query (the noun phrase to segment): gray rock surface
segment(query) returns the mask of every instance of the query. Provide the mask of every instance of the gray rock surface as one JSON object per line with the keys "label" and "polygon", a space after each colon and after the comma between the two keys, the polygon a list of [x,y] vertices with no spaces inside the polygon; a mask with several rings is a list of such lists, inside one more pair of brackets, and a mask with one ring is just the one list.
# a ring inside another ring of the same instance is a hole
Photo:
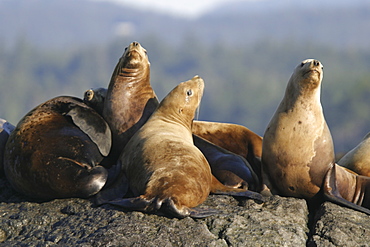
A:
{"label": "gray rock surface", "polygon": [[316,213],[313,222],[313,235],[310,239],[308,219],[309,212],[305,200],[275,196],[269,198],[263,203],[258,203],[251,200],[243,200],[229,196],[211,195],[201,206],[219,209],[220,214],[203,219],[186,218],[182,219],[170,218],[158,215],[124,211],[108,204],[101,207],[95,207],[90,200],[76,198],[68,199],[59,199],[41,203],[29,200],[10,189],[7,181],[2,177],[0,181],[0,246],[308,246],[367,246],[370,238],[370,217],[361,213],[329,203],[324,203]]}
{"label": "gray rock surface", "polygon": [[370,216],[367,215],[354,210],[348,209],[329,202],[326,202],[321,205],[320,209],[316,212],[314,226],[312,233],[312,239],[309,241],[308,246],[323,246],[327,247],[340,246],[370,246]]}

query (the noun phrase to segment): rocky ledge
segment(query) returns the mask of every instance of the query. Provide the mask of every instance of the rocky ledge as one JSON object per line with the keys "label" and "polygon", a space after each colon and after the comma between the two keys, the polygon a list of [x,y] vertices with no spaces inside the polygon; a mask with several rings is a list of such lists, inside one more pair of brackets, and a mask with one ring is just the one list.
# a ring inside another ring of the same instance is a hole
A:
{"label": "rocky ledge", "polygon": [[220,214],[201,219],[184,218],[180,219],[138,212],[127,212],[113,206],[106,205],[101,207],[95,207],[90,200],[74,198],[70,199],[61,199],[40,203],[28,200],[10,189],[7,181],[1,176],[0,181],[0,246],[265,246],[369,246],[370,240],[370,216],[327,202],[323,203],[315,212],[309,212],[306,200],[274,196],[269,198],[263,203],[258,203],[252,200],[243,200],[228,196],[212,195],[200,206],[217,208]]}

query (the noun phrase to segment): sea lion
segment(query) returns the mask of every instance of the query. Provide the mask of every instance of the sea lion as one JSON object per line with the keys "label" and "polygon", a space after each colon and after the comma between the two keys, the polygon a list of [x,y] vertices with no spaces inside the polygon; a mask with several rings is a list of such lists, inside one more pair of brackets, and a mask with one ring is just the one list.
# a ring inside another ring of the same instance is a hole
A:
{"label": "sea lion", "polygon": [[85,104],[86,104],[97,111],[101,116],[103,114],[103,110],[104,104],[105,98],[107,93],[107,89],[105,88],[96,88],[94,89],[90,89],[86,91],[85,91],[83,100]]}
{"label": "sea lion", "polygon": [[[219,181],[228,186],[233,187],[238,187],[247,188],[254,191],[259,191],[260,186],[258,177],[248,162],[242,157],[203,139],[193,134],[194,144],[200,149],[207,159],[211,167],[212,173]],[[262,145],[262,138],[252,132],[243,126],[232,124],[228,124],[199,121],[194,121],[192,126],[196,126],[196,132],[205,137],[238,152],[251,159],[255,163],[260,161]],[[84,102],[95,109],[102,109],[106,95],[107,90],[103,88],[87,90],[84,95]],[[109,185],[116,177],[117,170],[110,169],[110,178],[106,185]],[[231,142],[228,134],[236,141]],[[116,192],[123,196],[121,189]],[[207,130],[208,125],[210,127],[208,132]],[[255,157],[259,160],[254,161]],[[259,164],[258,170],[261,168]]]}
{"label": "sea lion", "polygon": [[357,146],[351,150],[340,159],[337,163],[342,166],[347,168],[357,173],[357,174],[370,177],[370,131]]}
{"label": "sea lion", "polygon": [[208,162],[200,150],[194,144],[191,129],[195,111],[199,104],[203,93],[204,83],[200,77],[196,76],[191,80],[181,83],[170,92],[161,102],[158,108],[144,125],[130,140],[123,151],[119,159],[122,165],[122,172],[128,180],[129,186],[135,198],[130,198],[115,200],[108,203],[130,209],[148,212],[155,212],[161,209],[175,217],[183,218],[187,216],[196,217],[204,217],[215,212],[211,210],[195,208],[205,200],[210,193],[223,193],[241,196],[248,196],[256,199],[263,200],[260,194],[224,186],[212,175]]}
{"label": "sea lion", "polygon": [[206,140],[193,134],[193,138],[194,144],[203,154],[207,160],[210,165],[212,174],[223,184],[230,187],[237,188],[242,188],[254,191],[260,191],[260,181],[257,175],[254,171],[251,166],[245,158],[239,155],[233,153]]}
{"label": "sea lion", "polygon": [[[320,92],[323,75],[323,65],[318,60],[306,59],[296,67],[289,81],[283,98],[266,129],[263,139],[262,160],[263,181],[273,194],[310,199],[315,197],[320,191],[324,192],[324,197],[336,203],[341,204],[363,212],[369,213],[369,200],[361,200],[356,197],[360,194],[366,194],[370,184],[367,180],[340,167],[334,161],[334,149],[331,134],[324,117],[320,99]],[[365,199],[370,195],[364,195]]]}
{"label": "sea lion", "polygon": [[97,112],[83,103],[81,99],[65,96],[60,96],[47,101],[36,107],[23,117],[9,137],[5,148],[4,165],[5,175],[15,190],[33,198],[45,200],[70,197],[88,197],[98,192],[104,186],[107,176],[107,170],[99,165],[104,156],[108,155],[111,145],[111,133],[108,125]]}
{"label": "sea lion", "polygon": [[320,92],[323,75],[323,66],[318,60],[308,59],[299,64],[295,69],[288,83],[284,97],[281,102],[267,127],[263,138],[262,161],[263,172],[265,177],[264,182],[271,183],[267,186],[273,191],[271,192],[286,196],[292,196],[304,198],[311,198],[319,191],[326,173],[334,162],[334,149],[331,135],[325,120],[320,100]]}
{"label": "sea lion", "polygon": [[244,126],[236,124],[228,123],[213,122],[203,121],[194,121],[192,128],[193,134],[203,138],[212,143],[227,150],[243,157],[247,159],[248,163],[251,165],[253,170],[257,173],[258,177],[261,177],[261,168],[262,146],[262,137],[258,135]]}
{"label": "sea lion", "polygon": [[115,164],[120,154],[128,141],[133,135],[147,120],[157,107],[159,103],[156,95],[150,84],[150,63],[145,49],[137,42],[132,42],[126,49],[115,68],[110,81],[106,96],[102,113],[103,117],[109,125],[112,132],[112,148],[107,160],[103,162],[108,168]]}
{"label": "sea lion", "polygon": [[14,130],[15,126],[8,122],[7,120],[3,119],[0,118],[0,175],[1,177],[4,173],[3,162],[3,158],[5,150],[5,146],[9,136],[12,131]]}
{"label": "sea lion", "polygon": [[325,176],[321,190],[325,199],[346,207],[351,208],[370,215],[370,178],[366,176],[362,176],[355,173],[337,164],[333,164],[329,169]]}

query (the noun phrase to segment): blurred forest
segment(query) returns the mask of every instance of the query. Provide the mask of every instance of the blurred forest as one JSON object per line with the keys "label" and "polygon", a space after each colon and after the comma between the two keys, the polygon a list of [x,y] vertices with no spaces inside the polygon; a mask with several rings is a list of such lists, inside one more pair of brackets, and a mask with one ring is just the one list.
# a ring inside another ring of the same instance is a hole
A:
{"label": "blurred forest", "polygon": [[[328,40],[329,35],[322,39],[315,32],[309,33],[315,28],[307,29],[303,34],[313,37],[308,39],[293,32],[288,38],[277,31],[277,36],[268,36],[254,33],[253,39],[243,42],[239,39],[239,43],[230,39],[232,26],[210,33],[222,16],[216,10],[196,20],[177,19],[173,17],[148,14],[157,21],[156,25],[172,22],[175,26],[170,31],[161,29],[122,35],[112,35],[96,42],[88,42],[81,39],[77,42],[67,41],[61,42],[64,36],[59,35],[59,41],[48,45],[43,38],[37,43],[37,36],[14,31],[19,26],[13,26],[13,38],[10,39],[4,26],[12,26],[1,15],[0,50],[0,118],[6,119],[15,124],[30,110],[42,102],[59,95],[70,95],[82,97],[85,90],[96,87],[107,87],[113,70],[125,47],[134,40],[138,41],[147,49],[151,67],[151,77],[152,85],[160,100],[180,82],[199,74],[205,81],[205,90],[198,119],[242,124],[262,136],[268,123],[284,94],[285,88],[290,76],[296,65],[306,58],[316,58],[324,64],[324,76],[321,99],[328,124],[331,129],[337,152],[345,152],[357,145],[365,134],[370,131],[369,107],[370,103],[370,47],[364,45],[363,36],[369,34],[370,21],[366,28],[362,17],[361,26],[351,23],[358,27],[359,37],[346,37],[346,32],[355,33],[354,29],[334,30],[334,36],[343,35],[346,42]],[[25,15],[27,2],[23,0],[0,1],[0,14],[5,13],[9,14],[11,4],[20,14]],[[125,8],[109,4],[104,11],[113,14]],[[56,30],[62,33],[74,27],[77,35],[82,35],[77,27],[64,25]],[[356,5],[351,11],[355,9],[370,15],[369,4],[363,1],[365,7],[361,8]],[[77,1],[53,1],[59,9],[61,2],[73,4],[83,2],[86,11],[87,1]],[[312,20],[312,10],[306,9],[310,14],[306,16],[307,22],[316,21],[311,25],[318,26],[317,16]],[[27,28],[27,32],[37,32],[54,37],[55,33]],[[242,32],[248,33],[254,27],[239,27],[238,36]],[[129,10],[132,21],[137,19],[136,13],[143,15],[140,11]],[[281,10],[281,5],[275,12],[286,17],[281,20],[286,24],[288,18]],[[209,33],[206,38],[199,34],[200,26]],[[184,29],[177,36],[172,33],[176,26]],[[318,31],[329,34],[333,29],[322,30],[324,23]],[[266,22],[262,22],[262,27],[254,23],[256,30],[262,29]],[[95,8],[103,3],[88,2]],[[267,14],[261,10],[260,20]],[[272,20],[280,19],[270,13]],[[224,32],[226,37],[216,38]],[[86,20],[80,22],[87,26]],[[29,15],[30,21],[35,16]],[[46,0],[35,0],[40,3]],[[109,5],[114,11],[109,11]]]}

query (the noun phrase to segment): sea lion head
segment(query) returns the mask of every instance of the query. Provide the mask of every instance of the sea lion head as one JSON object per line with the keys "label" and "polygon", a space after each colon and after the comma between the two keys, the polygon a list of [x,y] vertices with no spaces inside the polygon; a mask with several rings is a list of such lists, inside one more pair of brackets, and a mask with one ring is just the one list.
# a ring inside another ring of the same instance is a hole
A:
{"label": "sea lion head", "polygon": [[88,103],[93,103],[104,102],[105,96],[106,98],[107,90],[106,88],[93,88],[88,90],[84,92],[84,97],[83,99],[85,104]]}
{"label": "sea lion head", "polygon": [[150,65],[148,58],[146,49],[145,49],[137,42],[133,42],[127,47],[126,47],[124,52],[119,62],[122,63],[122,67],[129,68],[135,68],[139,65],[143,64],[146,65]]}
{"label": "sea lion head", "polygon": [[[192,121],[194,117],[196,110],[200,104],[204,89],[204,82],[202,78],[198,76],[194,76],[191,80],[181,83],[172,90],[161,102],[159,108],[161,108],[159,111],[166,115],[170,115],[183,121],[188,122],[188,120]],[[169,114],[167,113],[172,112]]]}
{"label": "sea lion head", "polygon": [[107,89],[105,88],[93,88],[95,89],[90,89],[86,91],[85,91],[83,100],[85,104],[97,111],[100,115],[102,115],[104,104],[105,98],[107,94]]}
{"label": "sea lion head", "polygon": [[147,55],[147,51],[137,42],[133,42],[127,47],[126,47],[124,52],[122,56],[116,66],[112,74],[111,81],[122,80],[127,80],[127,78],[142,78],[146,81],[148,81],[150,77],[150,63]]}
{"label": "sea lion head", "polygon": [[297,88],[299,92],[306,91],[311,91],[320,87],[323,77],[323,66],[321,62],[317,60],[313,59],[307,59],[298,64],[293,73],[290,79],[290,81],[294,81]]}

